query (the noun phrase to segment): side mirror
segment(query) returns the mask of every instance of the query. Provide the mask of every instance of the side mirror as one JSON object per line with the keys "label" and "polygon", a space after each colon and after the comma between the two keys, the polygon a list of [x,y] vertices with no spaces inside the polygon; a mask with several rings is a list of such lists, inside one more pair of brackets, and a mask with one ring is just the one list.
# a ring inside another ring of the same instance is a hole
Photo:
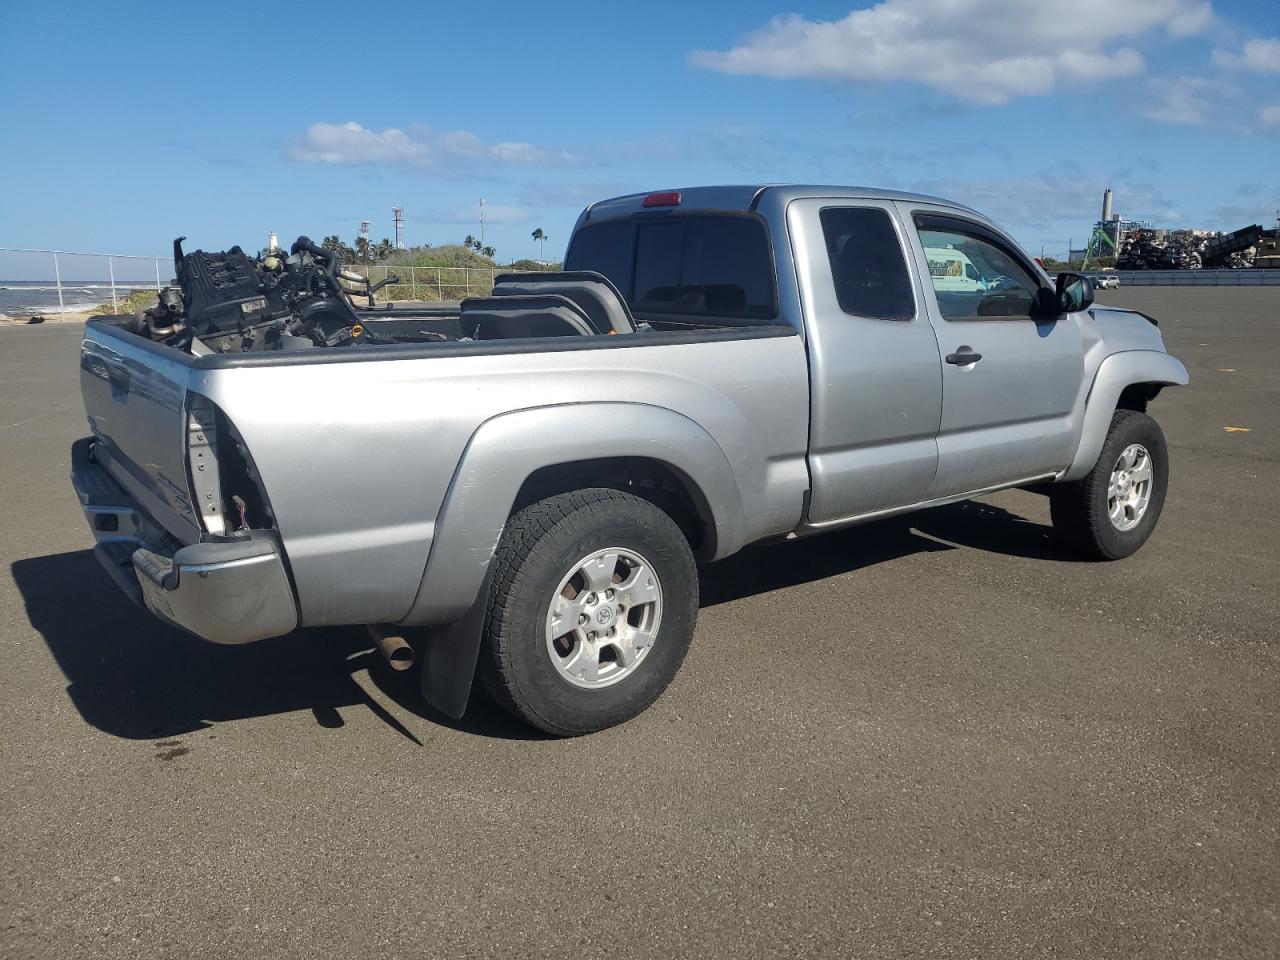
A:
{"label": "side mirror", "polygon": [[1057,307],[1062,314],[1087,310],[1094,303],[1095,295],[1092,281],[1084,275],[1073,273],[1061,273],[1057,276],[1056,287]]}

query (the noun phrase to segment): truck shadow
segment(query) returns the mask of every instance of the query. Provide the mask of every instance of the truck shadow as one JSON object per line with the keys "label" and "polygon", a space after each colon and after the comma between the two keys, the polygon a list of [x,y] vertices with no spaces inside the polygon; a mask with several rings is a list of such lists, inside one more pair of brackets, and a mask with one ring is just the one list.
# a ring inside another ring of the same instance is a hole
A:
{"label": "truck shadow", "polygon": [[[24,600],[29,622],[41,633],[68,682],[67,694],[86,722],[107,733],[127,739],[161,739],[210,727],[217,723],[309,709],[322,727],[343,727],[342,708],[365,706],[399,734],[420,745],[419,738],[379,701],[386,700],[433,723],[491,737],[534,740],[541,736],[479,696],[461,722],[434,711],[420,699],[416,672],[395,673],[372,648],[364,630],[347,628],[301,630],[284,637],[244,645],[222,646],[207,643],[164,624],[126,599],[101,570],[90,550],[16,561],[10,569]],[[371,696],[366,688],[370,682],[382,698]],[[356,676],[367,669],[364,687]]]}
{"label": "truck shadow", "polygon": [[1057,546],[1049,526],[1028,520],[1004,508],[978,501],[968,501],[869,523],[824,535],[750,547],[724,560],[703,568],[701,606],[707,607],[761,593],[818,580],[922,552],[944,551],[963,548],[1036,560],[1071,561],[1079,559]]}
{"label": "truck shadow", "polygon": [[[421,740],[356,679],[362,671],[385,700],[434,724],[484,736],[508,739],[538,739],[541,735],[513,719],[486,698],[476,694],[464,719],[454,722],[421,701],[416,672],[394,673],[372,649],[363,630],[348,628],[314,629],[242,646],[217,646],[170,628],[124,598],[103,573],[89,550],[15,561],[10,570],[24,600],[29,621],[42,635],[68,682],[67,694],[86,722],[107,733],[127,739],[163,739],[230,721],[309,709],[322,727],[343,727],[341,708],[364,706],[403,737],[421,746]],[[702,570],[702,606],[706,607],[833,576],[921,552],[950,550],[960,546],[1039,559],[1065,559],[1048,539],[1048,528],[989,505],[969,502],[808,539],[754,547]]]}

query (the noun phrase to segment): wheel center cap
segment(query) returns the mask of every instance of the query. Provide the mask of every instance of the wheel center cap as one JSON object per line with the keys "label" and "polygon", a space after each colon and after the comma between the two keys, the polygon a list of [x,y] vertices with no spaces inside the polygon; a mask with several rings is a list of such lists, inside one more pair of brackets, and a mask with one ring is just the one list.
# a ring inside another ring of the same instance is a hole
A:
{"label": "wheel center cap", "polygon": [[602,605],[597,610],[594,615],[595,622],[601,626],[607,626],[615,619],[615,613],[612,607],[608,605]]}

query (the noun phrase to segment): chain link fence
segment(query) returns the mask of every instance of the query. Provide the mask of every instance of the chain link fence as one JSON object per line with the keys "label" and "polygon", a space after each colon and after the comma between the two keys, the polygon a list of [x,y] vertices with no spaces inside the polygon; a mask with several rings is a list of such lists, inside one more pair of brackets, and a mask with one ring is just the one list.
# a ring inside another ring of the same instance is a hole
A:
{"label": "chain link fence", "polygon": [[376,293],[375,298],[382,302],[421,301],[455,301],[473,297],[486,296],[492,291],[496,274],[512,272],[509,268],[463,267],[447,267],[344,264],[343,269],[366,277],[372,285],[390,278],[394,281]]}
{"label": "chain link fence", "polygon": [[[0,248],[0,279],[0,293],[0,314],[26,313],[131,312],[138,307],[129,298],[136,294],[157,292],[164,286],[174,283],[171,257],[152,257],[33,248]],[[344,270],[367,277],[371,283],[393,280],[375,293],[376,302],[453,301],[489,295],[497,274],[513,271],[510,267],[418,266],[344,264]]]}
{"label": "chain link fence", "polygon": [[0,248],[0,313],[58,313],[89,312],[106,309],[114,313],[127,309],[127,301],[131,294],[144,290],[158,292],[162,286],[172,282],[172,258],[96,253],[36,248]]}

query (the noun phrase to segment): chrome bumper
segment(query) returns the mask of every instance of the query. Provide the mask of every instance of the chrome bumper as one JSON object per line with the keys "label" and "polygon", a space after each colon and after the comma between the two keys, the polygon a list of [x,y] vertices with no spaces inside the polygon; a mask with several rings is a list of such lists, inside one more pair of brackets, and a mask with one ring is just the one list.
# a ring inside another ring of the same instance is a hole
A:
{"label": "chrome bumper", "polygon": [[72,450],[72,482],[97,542],[94,555],[124,592],[157,616],[210,642],[236,644],[287,634],[298,625],[296,604],[281,554],[272,540],[251,538],[181,545],[155,523],[101,465],[92,460],[90,438],[77,441]]}

